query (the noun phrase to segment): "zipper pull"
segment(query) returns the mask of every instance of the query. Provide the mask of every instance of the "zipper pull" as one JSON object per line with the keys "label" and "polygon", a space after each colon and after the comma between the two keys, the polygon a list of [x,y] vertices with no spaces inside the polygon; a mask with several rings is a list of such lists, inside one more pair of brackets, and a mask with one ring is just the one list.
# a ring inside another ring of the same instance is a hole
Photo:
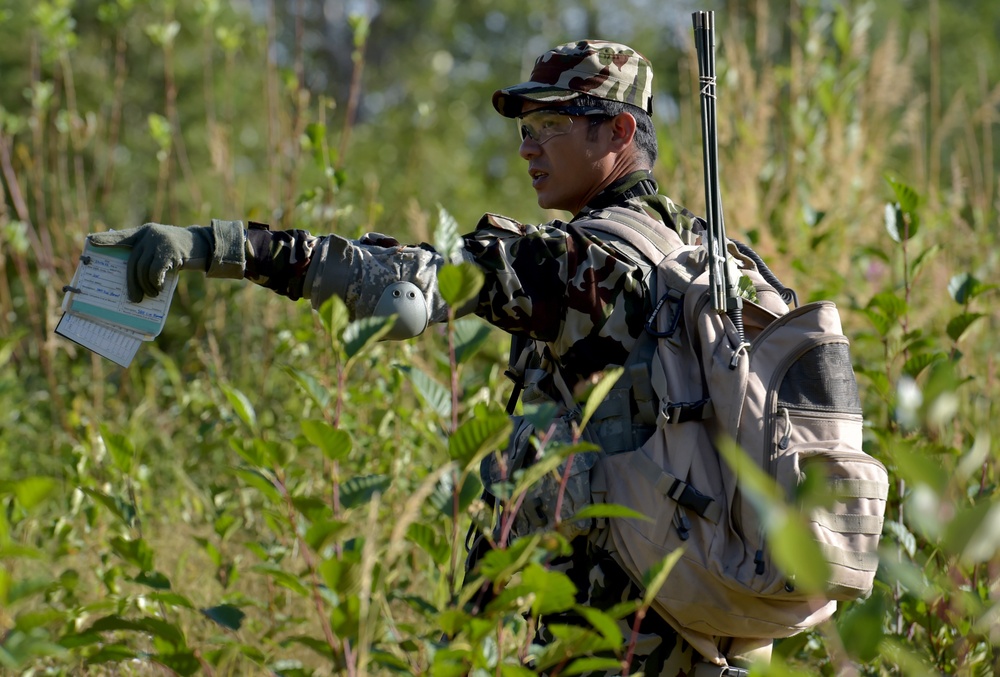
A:
{"label": "zipper pull", "polygon": [[778,410],[779,413],[783,415],[784,421],[784,433],[778,444],[778,448],[782,450],[786,449],[789,444],[791,432],[791,426],[789,410],[783,407]]}
{"label": "zipper pull", "polygon": [[678,505],[675,511],[673,519],[674,525],[677,530],[679,536],[682,541],[688,540],[691,526],[685,512],[684,508]]}
{"label": "zipper pull", "polygon": [[766,568],[764,556],[765,540],[766,538],[762,528],[759,533],[760,541],[760,548],[756,551],[754,559],[755,567],[755,575],[764,575]]}

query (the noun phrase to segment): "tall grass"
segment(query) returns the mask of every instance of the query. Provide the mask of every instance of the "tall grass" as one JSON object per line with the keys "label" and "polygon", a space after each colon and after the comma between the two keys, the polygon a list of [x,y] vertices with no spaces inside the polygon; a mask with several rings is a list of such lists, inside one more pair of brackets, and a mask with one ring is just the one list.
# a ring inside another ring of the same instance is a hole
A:
{"label": "tall grass", "polygon": [[[370,27],[354,19],[354,86],[343,103],[306,89],[300,50],[278,65],[278,12],[271,2],[260,25],[214,3],[104,4],[93,17],[73,12],[73,3],[54,1],[2,18],[24,57],[0,108],[0,487],[0,666],[127,675],[130,658],[179,673],[321,672],[355,673],[498,670],[529,650],[523,597],[493,611],[482,626],[464,613],[460,533],[483,514],[471,463],[483,449],[447,440],[500,434],[503,417],[493,416],[506,395],[501,338],[462,320],[409,343],[347,348],[345,320],[333,307],[318,315],[258,288],[184,276],[164,333],[124,372],[54,336],[62,295],[87,232],[160,220],[185,225],[220,215],[353,234],[403,212],[421,238],[442,227],[433,185],[406,206],[387,204],[361,168],[390,142],[422,147],[426,139],[351,133]],[[811,673],[855,670],[867,674],[975,673],[995,664],[997,424],[996,224],[1000,191],[992,143],[1000,86],[981,76],[977,88],[940,102],[940,73],[922,90],[915,64],[945,48],[932,39],[929,53],[899,28],[873,31],[871,8],[822,10],[811,3],[792,3],[787,18],[763,1],[725,15],[719,55],[723,192],[730,233],[750,241],[802,298],[834,298],[844,314],[864,392],[870,450],[890,465],[895,486],[880,583],[872,599],[843,610],[835,624],[779,646],[779,656]],[[658,130],[675,163],[656,167],[666,192],[700,212],[697,137],[696,65],[692,48],[677,66],[685,85],[675,128]],[[512,553],[496,569],[521,572],[533,553],[562,547],[554,536]],[[472,175],[468,192],[488,203],[500,189]],[[886,204],[898,220],[888,232]]]}

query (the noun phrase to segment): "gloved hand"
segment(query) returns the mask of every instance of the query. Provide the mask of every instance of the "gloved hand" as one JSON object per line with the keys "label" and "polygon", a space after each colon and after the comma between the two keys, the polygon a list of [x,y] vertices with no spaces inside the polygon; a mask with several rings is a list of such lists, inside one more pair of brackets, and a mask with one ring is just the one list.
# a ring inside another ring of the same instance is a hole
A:
{"label": "gloved hand", "polygon": [[200,270],[212,277],[242,278],[245,264],[244,243],[245,237],[241,222],[213,220],[210,227],[194,226],[187,228],[151,223],[132,229],[91,234],[88,239],[96,246],[123,246],[132,248],[127,265],[128,295],[131,302],[138,303],[145,296],[155,297],[163,289],[166,273],[172,270]]}

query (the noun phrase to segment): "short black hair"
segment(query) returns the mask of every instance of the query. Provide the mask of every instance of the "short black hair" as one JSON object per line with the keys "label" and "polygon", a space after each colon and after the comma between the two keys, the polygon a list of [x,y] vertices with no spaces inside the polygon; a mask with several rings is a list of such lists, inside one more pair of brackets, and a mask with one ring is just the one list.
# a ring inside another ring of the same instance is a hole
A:
{"label": "short black hair", "polygon": [[625,112],[631,114],[636,121],[635,145],[648,164],[648,168],[652,170],[658,156],[658,144],[655,129],[650,115],[643,109],[634,105],[602,98],[586,94],[582,94],[571,101],[572,105],[576,105],[597,108],[605,112],[610,118]]}

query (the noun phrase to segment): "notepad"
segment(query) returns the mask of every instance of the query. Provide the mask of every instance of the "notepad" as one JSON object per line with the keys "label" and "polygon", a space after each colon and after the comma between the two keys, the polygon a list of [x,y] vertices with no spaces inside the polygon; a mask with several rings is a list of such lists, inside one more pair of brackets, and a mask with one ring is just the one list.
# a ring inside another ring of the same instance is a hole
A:
{"label": "notepad", "polygon": [[56,333],[124,367],[128,367],[143,342],[153,340],[163,329],[178,279],[176,271],[167,273],[163,290],[155,297],[146,297],[138,304],[128,300],[126,274],[130,249],[123,247],[97,247],[87,241],[71,284],[66,286],[62,307],[64,313],[56,327]]}

